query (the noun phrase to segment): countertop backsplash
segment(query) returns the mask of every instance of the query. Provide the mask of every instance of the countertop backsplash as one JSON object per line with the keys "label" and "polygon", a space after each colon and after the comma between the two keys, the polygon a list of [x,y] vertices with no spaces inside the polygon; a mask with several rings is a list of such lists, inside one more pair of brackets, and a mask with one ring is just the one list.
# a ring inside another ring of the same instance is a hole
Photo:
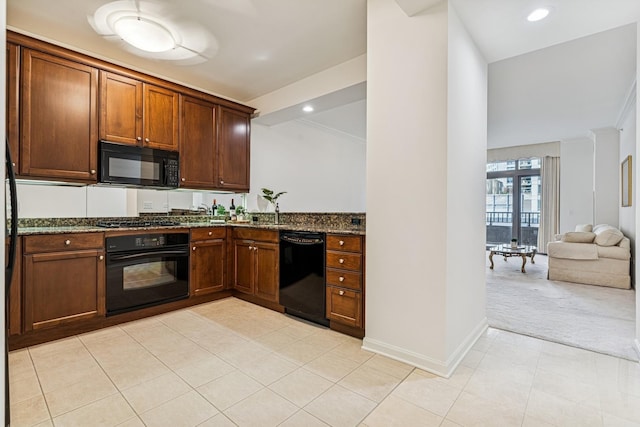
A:
{"label": "countertop backsplash", "polygon": [[[102,221],[162,220],[178,222],[185,225],[192,224],[201,224],[212,219],[223,220],[229,218],[222,216],[198,215],[173,215],[141,214],[140,217],[113,217],[107,218],[103,217],[83,218],[18,218],[18,228],[49,227],[90,227],[95,226],[97,222]],[[288,224],[293,227],[326,228],[364,231],[366,227],[366,213],[296,213],[287,212],[279,214],[279,228],[285,228]],[[249,214],[253,224],[260,226],[274,224],[274,213],[266,213],[258,212]],[[9,221],[6,226],[9,227]]]}

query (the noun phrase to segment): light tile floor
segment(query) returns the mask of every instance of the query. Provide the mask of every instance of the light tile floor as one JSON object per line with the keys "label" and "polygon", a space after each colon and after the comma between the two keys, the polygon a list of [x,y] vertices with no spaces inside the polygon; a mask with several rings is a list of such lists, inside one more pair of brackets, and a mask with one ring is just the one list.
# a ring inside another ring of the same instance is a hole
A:
{"label": "light tile floor", "polygon": [[222,300],[12,352],[9,357],[11,394],[12,426],[254,426],[446,426],[640,426],[640,364],[490,328],[477,342],[450,379],[444,379],[402,363],[361,350],[361,341],[233,298]]}

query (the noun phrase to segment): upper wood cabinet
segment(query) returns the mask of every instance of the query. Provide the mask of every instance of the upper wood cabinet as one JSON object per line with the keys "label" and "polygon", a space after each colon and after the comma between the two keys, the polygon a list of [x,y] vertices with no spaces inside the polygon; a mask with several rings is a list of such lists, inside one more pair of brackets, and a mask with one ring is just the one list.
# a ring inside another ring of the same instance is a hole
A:
{"label": "upper wood cabinet", "polygon": [[217,187],[217,149],[216,126],[216,105],[206,101],[184,96],[181,97],[180,156],[181,186],[189,188],[203,188],[208,189]]}
{"label": "upper wood cabinet", "polygon": [[20,47],[13,43],[7,43],[6,50],[7,59],[6,86],[7,95],[6,96],[6,130],[10,148],[12,161],[15,173],[19,173],[19,85],[20,63]]}
{"label": "upper wood cabinet", "polygon": [[58,178],[64,180],[96,182],[97,178],[98,94],[98,69],[89,66],[30,49],[23,49],[20,98],[21,102],[20,153],[20,174],[35,177]]}
{"label": "upper wood cabinet", "polygon": [[227,190],[249,191],[250,143],[250,115],[246,113],[221,106],[219,110],[218,139],[218,187]]}
{"label": "upper wood cabinet", "polygon": [[173,151],[178,151],[179,95],[173,91],[136,80],[128,77],[105,71],[100,72],[100,139],[128,144],[145,146]]}

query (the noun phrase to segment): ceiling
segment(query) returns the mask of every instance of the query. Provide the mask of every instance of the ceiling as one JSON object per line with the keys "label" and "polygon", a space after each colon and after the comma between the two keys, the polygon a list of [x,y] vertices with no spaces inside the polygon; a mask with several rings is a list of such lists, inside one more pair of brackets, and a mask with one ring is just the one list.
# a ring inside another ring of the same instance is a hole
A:
{"label": "ceiling", "polygon": [[[625,30],[577,40],[640,20],[640,0],[450,0],[461,19],[490,65],[489,100],[489,147],[549,141],[585,133],[592,128],[614,126],[635,76],[635,24]],[[156,59],[141,58],[123,49],[119,43],[103,38],[92,30],[88,17],[111,0],[7,0],[7,21],[9,28],[110,60],[119,64],[225,97],[248,103],[252,100],[366,53],[366,0],[118,0],[144,8],[151,6],[165,17],[190,27],[200,26],[211,34],[210,44],[217,47],[206,62],[187,66]],[[364,138],[366,114],[362,98],[354,100],[352,95],[341,97],[343,108],[332,114],[328,109],[305,116],[305,120]],[[546,20],[536,23],[526,22],[528,12],[542,4],[552,7],[552,12]],[[411,0],[411,7],[418,11],[420,2],[427,6],[435,0]]]}

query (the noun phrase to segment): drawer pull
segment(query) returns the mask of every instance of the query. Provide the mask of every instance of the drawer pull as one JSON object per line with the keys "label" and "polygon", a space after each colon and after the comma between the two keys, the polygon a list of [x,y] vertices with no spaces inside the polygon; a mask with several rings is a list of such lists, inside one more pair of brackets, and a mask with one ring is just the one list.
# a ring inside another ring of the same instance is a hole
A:
{"label": "drawer pull", "polygon": [[223,185],[224,185],[224,181],[222,180],[220,180],[220,184]]}
{"label": "drawer pull", "polygon": [[141,141],[143,139],[139,136],[137,137],[136,138],[137,141]]}
{"label": "drawer pull", "polygon": [[340,290],[339,293],[340,296],[343,296],[344,295],[344,291],[342,290]]}
{"label": "drawer pull", "polygon": [[210,237],[212,235],[212,231],[209,231],[208,234]]}
{"label": "drawer pull", "polygon": [[343,246],[345,242],[342,240],[340,240],[339,243],[340,246]]}
{"label": "drawer pull", "polygon": [[192,249],[194,252],[196,249],[195,245]]}
{"label": "drawer pull", "polygon": [[99,257],[99,261],[100,259],[102,261],[104,258],[103,254],[102,256],[101,254]]}
{"label": "drawer pull", "polygon": [[340,282],[342,282],[346,279],[342,276],[340,276],[339,279]]}
{"label": "drawer pull", "polygon": [[186,181],[186,178],[182,177],[184,178],[181,178],[181,181],[184,182]]}
{"label": "drawer pull", "polygon": [[67,239],[67,240],[64,241],[65,245],[70,245],[71,243],[71,241]]}
{"label": "drawer pull", "polygon": [[344,259],[340,258],[339,261],[340,264],[343,264],[344,263]]}
{"label": "drawer pull", "polygon": [[145,138],[145,142],[150,142],[150,139],[149,138]]}
{"label": "drawer pull", "polygon": [[95,175],[96,174],[96,170],[95,169],[91,169],[90,172],[91,175]]}
{"label": "drawer pull", "polygon": [[251,246],[248,247],[249,250],[253,250],[254,248]]}

